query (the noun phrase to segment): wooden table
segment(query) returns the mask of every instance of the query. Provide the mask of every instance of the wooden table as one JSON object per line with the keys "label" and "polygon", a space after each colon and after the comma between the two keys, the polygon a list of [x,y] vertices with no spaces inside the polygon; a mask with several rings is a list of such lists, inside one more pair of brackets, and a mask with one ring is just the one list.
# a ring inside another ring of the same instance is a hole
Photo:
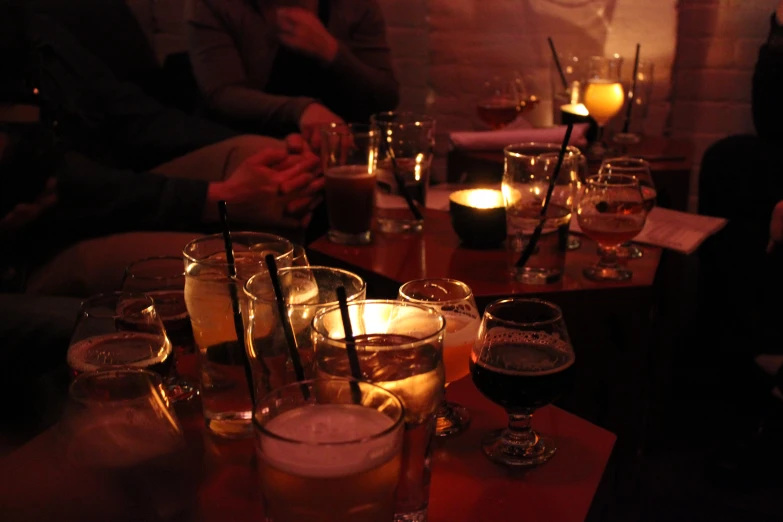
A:
{"label": "wooden table", "polygon": [[561,282],[549,285],[528,285],[514,282],[508,272],[511,258],[504,249],[479,250],[462,247],[452,228],[448,212],[427,209],[424,230],[422,234],[375,234],[372,244],[364,246],[337,245],[324,236],[307,247],[311,263],[342,267],[356,272],[368,282],[368,295],[394,298],[400,285],[410,280],[428,277],[447,277],[461,280],[470,286],[481,306],[500,297],[515,295],[545,295],[556,300],[562,295],[589,292],[593,299],[599,293],[622,293],[627,290],[644,291],[653,285],[661,253],[660,248],[643,246],[644,256],[632,264],[633,278],[626,282],[593,282],[582,276],[582,269],[598,260],[596,245],[592,240],[582,236],[582,248],[566,253],[565,274]]}
{"label": "wooden table", "polygon": [[[644,137],[638,144],[628,145],[623,154],[642,157],[650,161],[653,176],[658,192],[658,205],[668,209],[687,210],[689,199],[690,177],[693,165],[694,146],[689,140],[658,137]],[[488,182],[499,183],[502,178],[503,168],[503,150],[483,151],[468,151],[456,149],[449,151],[447,158],[447,178],[450,183],[459,182]],[[597,169],[598,164],[591,164],[592,169]]]}
{"label": "wooden table", "polygon": [[363,277],[368,284],[368,296],[375,298],[396,298],[399,285],[410,280],[425,277],[449,277],[463,281],[472,288],[480,309],[495,299],[514,295],[535,296],[557,303],[563,311],[579,367],[573,392],[557,403],[570,411],[617,434],[619,438],[618,453],[621,466],[631,470],[635,456],[642,442],[649,381],[652,317],[657,291],[655,284],[661,253],[660,248],[643,246],[644,257],[628,262],[635,275],[627,282],[594,282],[582,277],[582,268],[597,261],[596,244],[582,236],[582,248],[567,253],[564,280],[554,285],[525,285],[513,282],[508,274],[509,261],[505,250],[473,250],[462,247],[452,229],[448,212],[426,209],[423,233],[406,235],[375,234],[372,245],[360,246],[337,245],[322,237],[307,248],[311,263],[345,268]]}
{"label": "wooden table", "polygon": [[[494,464],[484,457],[479,444],[482,434],[506,424],[505,412],[481,396],[468,377],[449,386],[448,397],[467,406],[473,415],[472,427],[462,435],[439,444],[435,452],[430,497],[430,521],[435,522],[471,522],[479,520],[512,521],[524,515],[525,519],[565,522],[583,522],[610,456],[615,440],[614,435],[556,407],[543,408],[534,418],[536,428],[555,437],[560,451],[543,467],[525,474],[514,472]],[[0,462],[0,512],[3,522],[67,520],[135,520],[123,494],[68,468],[58,450],[55,430],[49,430]],[[260,522],[264,520],[259,488],[253,466],[254,453],[252,441],[215,442],[204,434],[203,452],[198,441],[191,444],[204,455],[202,467],[203,480],[198,493],[199,520],[206,522]],[[202,434],[200,416],[196,414],[183,420],[192,436]]]}

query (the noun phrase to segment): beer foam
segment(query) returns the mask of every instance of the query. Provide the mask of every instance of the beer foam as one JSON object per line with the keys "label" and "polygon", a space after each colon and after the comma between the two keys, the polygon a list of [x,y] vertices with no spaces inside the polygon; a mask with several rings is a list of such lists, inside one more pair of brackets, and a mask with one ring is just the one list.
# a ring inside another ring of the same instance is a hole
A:
{"label": "beer foam", "polygon": [[289,440],[280,440],[262,433],[259,437],[261,454],[266,463],[284,472],[299,476],[323,478],[344,476],[371,470],[390,460],[402,443],[402,428],[354,445],[348,442],[369,438],[392,427],[394,423],[391,418],[373,409],[357,405],[343,404],[323,404],[303,407],[288,411],[273,419],[264,426],[266,431]]}
{"label": "beer foam", "polygon": [[93,372],[103,369],[121,367],[146,368],[165,361],[171,351],[170,345],[161,345],[161,337],[156,335],[137,332],[127,332],[91,337],[78,342],[70,347],[67,354],[67,363],[74,370],[78,372]]}
{"label": "beer foam", "polygon": [[[559,334],[534,331],[523,331],[505,328],[495,328],[490,331],[482,343],[476,345],[471,357],[475,364],[499,373],[518,376],[540,376],[560,372],[573,365],[575,358],[573,351],[569,343],[561,338]],[[519,349],[505,350],[500,347],[517,345]]]}

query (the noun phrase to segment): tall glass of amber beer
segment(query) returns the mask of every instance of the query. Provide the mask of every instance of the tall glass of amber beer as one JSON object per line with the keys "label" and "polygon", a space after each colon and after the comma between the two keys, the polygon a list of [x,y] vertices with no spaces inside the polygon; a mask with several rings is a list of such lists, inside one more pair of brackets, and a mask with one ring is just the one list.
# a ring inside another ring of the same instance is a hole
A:
{"label": "tall glass of amber beer", "polygon": [[277,389],[257,403],[254,417],[256,444],[266,520],[272,522],[316,522],[336,520],[356,522],[391,522],[394,518],[395,494],[400,474],[403,443],[404,411],[401,401],[396,395],[376,385],[347,379],[328,379],[293,383]]}
{"label": "tall glass of amber beer", "polygon": [[[381,300],[350,301],[347,306],[351,322],[362,378],[398,395],[405,409],[405,427],[402,472],[397,492],[394,522],[426,522],[428,514],[429,490],[433,443],[436,421],[436,413],[444,395],[445,375],[443,356],[445,319],[432,308],[409,302]],[[315,357],[315,376],[325,379],[351,376],[341,314],[339,305],[317,311],[313,321],[312,334]]]}

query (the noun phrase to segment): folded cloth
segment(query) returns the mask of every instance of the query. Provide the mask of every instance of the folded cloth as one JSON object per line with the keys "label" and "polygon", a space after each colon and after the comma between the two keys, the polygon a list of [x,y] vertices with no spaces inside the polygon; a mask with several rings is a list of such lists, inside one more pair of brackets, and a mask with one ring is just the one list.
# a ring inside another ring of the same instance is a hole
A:
{"label": "folded cloth", "polygon": [[[450,144],[452,149],[489,151],[500,150],[511,144],[526,142],[562,143],[567,127],[563,125],[547,128],[511,129],[471,132],[453,132],[449,134]],[[582,147],[588,144],[585,136],[590,124],[584,123],[574,125],[569,144]]]}

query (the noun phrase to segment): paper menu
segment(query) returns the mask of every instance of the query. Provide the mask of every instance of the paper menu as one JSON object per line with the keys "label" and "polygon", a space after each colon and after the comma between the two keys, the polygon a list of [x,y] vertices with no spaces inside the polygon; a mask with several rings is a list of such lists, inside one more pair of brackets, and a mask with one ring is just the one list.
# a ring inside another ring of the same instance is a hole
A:
{"label": "paper menu", "polygon": [[[726,219],[693,214],[656,207],[648,214],[644,229],[632,241],[670,249],[687,254],[693,253],[707,237],[716,233],[726,225]],[[570,228],[572,232],[582,233],[575,214],[572,219]]]}

